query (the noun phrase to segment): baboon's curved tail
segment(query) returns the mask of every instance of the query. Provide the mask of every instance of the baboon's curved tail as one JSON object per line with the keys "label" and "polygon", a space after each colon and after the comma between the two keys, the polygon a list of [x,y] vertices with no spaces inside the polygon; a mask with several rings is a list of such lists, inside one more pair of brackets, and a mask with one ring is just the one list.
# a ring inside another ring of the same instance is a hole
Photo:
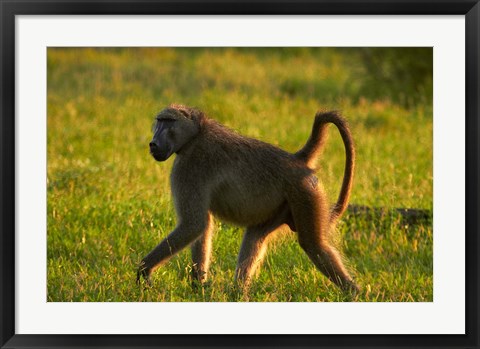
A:
{"label": "baboon's curved tail", "polygon": [[317,159],[324,147],[327,137],[327,127],[329,123],[334,124],[338,129],[344,143],[346,155],[344,174],[343,180],[339,196],[332,210],[331,219],[332,223],[341,216],[347,208],[352,186],[355,161],[355,149],[350,130],[346,121],[337,111],[329,111],[327,112],[317,112],[311,134],[304,147],[295,154],[297,158],[303,160],[310,168],[314,169],[316,164]]}

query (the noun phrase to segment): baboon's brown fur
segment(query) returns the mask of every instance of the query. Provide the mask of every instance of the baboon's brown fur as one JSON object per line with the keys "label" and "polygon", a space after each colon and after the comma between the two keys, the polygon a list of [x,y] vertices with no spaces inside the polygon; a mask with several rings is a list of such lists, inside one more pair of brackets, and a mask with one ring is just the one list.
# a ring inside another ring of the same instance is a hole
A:
{"label": "baboon's brown fur", "polygon": [[[137,282],[143,276],[147,281],[153,270],[165,263],[168,259],[187,246],[191,245],[194,266],[193,275],[195,280],[202,282],[206,280],[210,258],[213,223],[212,216],[246,227],[235,274],[236,282],[246,289],[262,259],[270,234],[286,224],[297,233],[300,245],[317,268],[333,282],[343,289],[353,291],[358,289],[342,262],[340,255],[328,239],[329,232],[346,209],[351,190],[355,159],[355,153],[352,138],[345,120],[336,112],[317,113],[310,138],[302,149],[293,155],[267,143],[240,135],[209,118],[199,110],[179,105],[171,105],[158,114],[150,151],[155,160],[164,161],[174,153],[177,153],[171,174],[171,187],[178,220],[176,228],[142,260],[137,276]],[[315,161],[324,146],[327,123],[333,123],[338,127],[346,148],[346,166],[341,190],[337,203],[330,209],[326,196],[314,173]]]}

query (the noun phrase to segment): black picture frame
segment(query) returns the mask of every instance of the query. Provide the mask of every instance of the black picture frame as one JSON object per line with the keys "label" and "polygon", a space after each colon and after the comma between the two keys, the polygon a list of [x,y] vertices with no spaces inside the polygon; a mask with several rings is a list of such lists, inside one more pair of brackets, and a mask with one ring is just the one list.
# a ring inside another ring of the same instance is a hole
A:
{"label": "black picture frame", "polygon": [[[1,282],[0,293],[0,348],[53,348],[84,347],[88,348],[113,347],[180,347],[184,348],[209,347],[268,347],[299,348],[303,347],[346,348],[376,347],[397,348],[404,347],[427,348],[479,348],[479,301],[479,238],[478,176],[479,166],[479,81],[480,5],[478,0],[424,0],[420,1],[404,0],[319,0],[249,1],[221,0],[215,1],[195,0],[140,0],[96,1],[80,0],[76,1],[56,0],[0,0],[1,40],[0,54],[1,66],[1,155],[0,159],[1,177],[0,186],[1,198],[0,271]],[[155,14],[237,15],[258,14],[284,15],[293,14],[404,15],[465,15],[466,59],[466,179],[466,218],[466,335],[86,335],[28,335],[15,333],[15,281],[14,272],[15,248],[15,15],[68,15],[132,15]]]}

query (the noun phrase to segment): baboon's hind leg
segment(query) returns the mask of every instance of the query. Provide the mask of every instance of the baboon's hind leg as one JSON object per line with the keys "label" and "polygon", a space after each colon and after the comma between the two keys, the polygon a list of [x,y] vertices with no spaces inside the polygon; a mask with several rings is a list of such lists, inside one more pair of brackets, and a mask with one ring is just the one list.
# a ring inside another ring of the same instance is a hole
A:
{"label": "baboon's hind leg", "polygon": [[343,290],[348,291],[358,291],[358,287],[354,282],[343,263],[340,254],[331,243],[328,236],[330,227],[329,220],[329,210],[325,195],[320,187],[307,184],[302,188],[298,188],[299,192],[289,202],[297,231],[299,243],[310,259],[319,270],[333,282]]}
{"label": "baboon's hind leg", "polygon": [[358,287],[353,280],[344,266],[339,252],[331,244],[323,243],[313,243],[305,240],[305,238],[300,239],[300,244],[309,257],[319,270],[344,291],[351,291],[358,292]]}
{"label": "baboon's hind leg", "polygon": [[202,236],[197,239],[191,246],[191,253],[193,262],[192,273],[192,278],[193,284],[195,287],[197,283],[203,283],[206,281],[210,264],[212,244],[214,226],[213,219],[211,214],[209,214],[208,219],[207,227],[205,231]]}
{"label": "baboon's hind leg", "polygon": [[261,264],[266,251],[268,236],[276,229],[266,229],[263,227],[253,227],[247,229],[244,235],[237,263],[237,266],[235,274],[235,282],[241,287],[246,290],[250,285],[255,274]]}
{"label": "baboon's hind leg", "polygon": [[268,240],[272,233],[285,223],[289,214],[288,206],[284,204],[273,218],[264,224],[252,227],[248,227],[244,235],[238,258],[235,279],[236,283],[245,290],[247,290],[256,272],[261,264],[267,248]]}

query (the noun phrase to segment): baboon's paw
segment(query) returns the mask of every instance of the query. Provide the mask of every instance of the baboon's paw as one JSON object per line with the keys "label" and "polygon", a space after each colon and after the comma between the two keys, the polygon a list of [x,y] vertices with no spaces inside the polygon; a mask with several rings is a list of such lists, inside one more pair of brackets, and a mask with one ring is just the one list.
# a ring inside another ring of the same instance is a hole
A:
{"label": "baboon's paw", "polygon": [[151,286],[150,274],[148,268],[146,268],[143,264],[138,268],[137,272],[136,281],[137,285],[140,285],[142,278],[145,282],[146,286]]}
{"label": "baboon's paw", "polygon": [[360,286],[352,280],[352,281],[343,287],[343,291],[348,294],[355,298],[356,297],[360,294],[361,290]]}

